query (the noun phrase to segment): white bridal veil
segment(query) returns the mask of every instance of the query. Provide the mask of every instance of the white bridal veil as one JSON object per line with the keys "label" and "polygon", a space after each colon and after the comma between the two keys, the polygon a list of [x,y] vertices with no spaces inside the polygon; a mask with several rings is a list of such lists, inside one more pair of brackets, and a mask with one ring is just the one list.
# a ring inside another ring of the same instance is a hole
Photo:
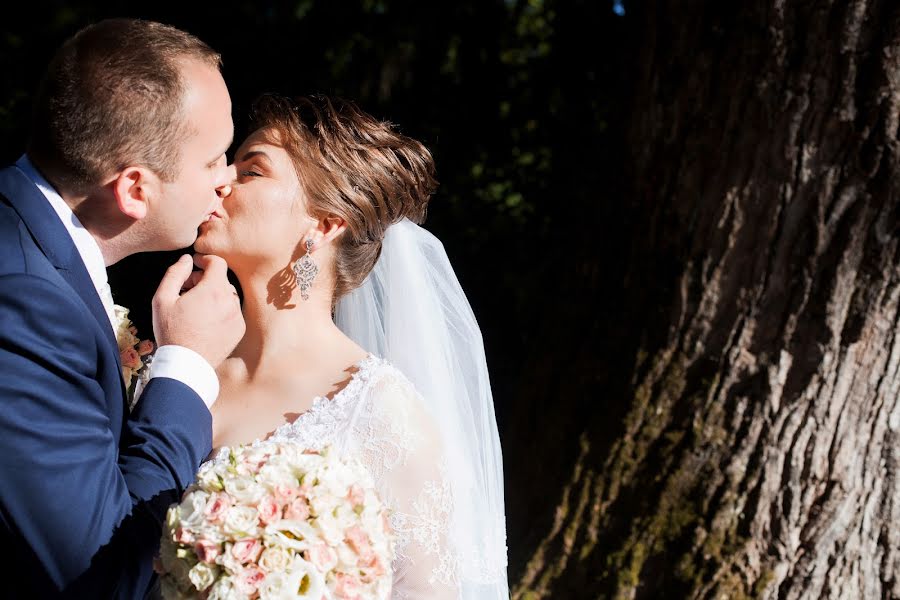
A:
{"label": "white bridal veil", "polygon": [[423,398],[428,412],[441,432],[454,504],[448,540],[458,561],[460,597],[466,600],[508,599],[506,536],[501,452],[482,338],[478,324],[440,241],[427,231],[406,219],[387,229],[380,258],[362,286],[342,298],[336,306],[336,323],[345,333],[365,349],[391,362],[409,378]]}

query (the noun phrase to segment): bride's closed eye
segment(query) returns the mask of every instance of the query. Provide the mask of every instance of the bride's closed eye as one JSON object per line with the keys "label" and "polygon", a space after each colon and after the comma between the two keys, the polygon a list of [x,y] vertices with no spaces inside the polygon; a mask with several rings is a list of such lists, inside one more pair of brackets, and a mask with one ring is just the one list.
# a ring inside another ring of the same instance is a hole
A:
{"label": "bride's closed eye", "polygon": [[260,177],[263,176],[259,173],[255,171],[249,170],[239,171],[239,176],[254,177]]}

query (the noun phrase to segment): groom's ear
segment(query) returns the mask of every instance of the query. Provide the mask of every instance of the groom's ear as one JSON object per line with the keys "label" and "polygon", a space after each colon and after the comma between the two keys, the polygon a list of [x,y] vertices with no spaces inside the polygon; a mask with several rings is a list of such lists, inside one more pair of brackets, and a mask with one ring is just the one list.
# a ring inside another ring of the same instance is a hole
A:
{"label": "groom's ear", "polygon": [[142,167],[127,167],[119,173],[113,182],[112,188],[119,210],[124,214],[136,220],[144,219],[148,211],[148,202],[155,179],[150,171]]}

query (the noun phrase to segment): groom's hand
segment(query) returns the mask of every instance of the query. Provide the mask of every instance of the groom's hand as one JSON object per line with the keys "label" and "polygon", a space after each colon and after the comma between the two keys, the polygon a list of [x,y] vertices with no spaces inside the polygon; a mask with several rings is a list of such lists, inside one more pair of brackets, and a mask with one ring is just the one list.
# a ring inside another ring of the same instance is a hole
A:
{"label": "groom's hand", "polygon": [[156,340],[159,346],[172,344],[186,347],[200,354],[214,367],[218,367],[230,354],[245,333],[245,325],[236,291],[227,278],[227,265],[223,259],[210,255],[197,256],[196,262],[203,272],[192,273],[193,262],[190,256],[184,255],[167,270],[153,299],[153,327]]}

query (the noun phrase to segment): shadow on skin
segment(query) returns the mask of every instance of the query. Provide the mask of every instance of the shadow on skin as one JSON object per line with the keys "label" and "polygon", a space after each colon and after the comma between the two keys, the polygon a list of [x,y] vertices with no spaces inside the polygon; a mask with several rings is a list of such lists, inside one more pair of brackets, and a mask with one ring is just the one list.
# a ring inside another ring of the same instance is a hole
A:
{"label": "shadow on skin", "polygon": [[302,241],[297,243],[289,264],[274,275],[267,284],[267,303],[274,305],[279,310],[296,308],[296,304],[290,302],[291,297],[297,286],[296,278],[292,267],[295,261],[299,259],[303,253]]}

